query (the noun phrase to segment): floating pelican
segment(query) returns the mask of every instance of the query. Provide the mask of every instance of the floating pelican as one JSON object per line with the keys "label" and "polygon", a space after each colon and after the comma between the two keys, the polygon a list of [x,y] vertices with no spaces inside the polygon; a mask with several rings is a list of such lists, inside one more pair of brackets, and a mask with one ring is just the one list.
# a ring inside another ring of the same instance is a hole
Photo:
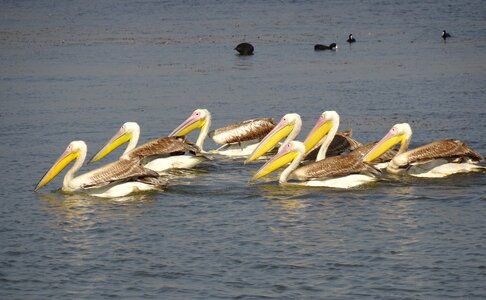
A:
{"label": "floating pelican", "polygon": [[[326,111],[321,114],[319,119],[305,140],[304,144],[306,145],[307,153],[306,158],[312,157],[316,156],[316,161],[322,160],[328,156],[334,156],[343,153],[347,153],[358,158],[362,158],[377,142],[363,145],[350,137],[343,134],[336,133],[340,122],[340,118],[337,112],[333,111]],[[375,167],[381,169],[386,168],[387,164],[396,153],[396,149],[389,149],[388,151],[376,158],[373,162]]]}
{"label": "floating pelican", "polygon": [[185,136],[194,130],[200,128],[200,132],[196,142],[196,144],[202,151],[205,139],[209,135],[216,144],[222,145],[221,147],[209,152],[227,156],[248,156],[258,144],[259,141],[274,128],[275,124],[273,119],[269,118],[260,118],[248,120],[238,123],[229,125],[209,132],[211,124],[211,113],[206,109],[196,109],[191,116],[176,128],[169,136],[177,136],[181,137]]}
{"label": "floating pelican", "polygon": [[313,128],[309,133],[304,142],[306,149],[306,158],[315,158],[316,161],[320,161],[328,156],[335,156],[348,151],[351,151],[363,145],[350,137],[351,134],[347,132],[341,133],[337,131],[340,124],[340,115],[335,111],[324,111],[321,115]]}
{"label": "floating pelican", "polygon": [[296,141],[292,141],[284,147],[272,158],[258,170],[251,180],[253,181],[265,176],[272,172],[289,163],[291,164],[280,174],[279,181],[280,184],[286,184],[289,179],[295,179],[299,181],[296,185],[311,186],[320,186],[338,188],[351,188],[369,182],[376,180],[376,175],[381,172],[355,156],[349,155],[343,155],[331,157],[297,168],[304,157],[306,150],[304,143]]}
{"label": "floating pelican", "polygon": [[68,146],[64,152],[42,178],[36,186],[35,191],[37,191],[47,184],[61,172],[71,161],[76,160],[72,167],[66,174],[63,181],[62,191],[69,192],[84,192],[93,196],[109,198],[110,197],[122,197],[134,192],[153,190],[161,189],[159,188],[166,184],[160,180],[157,173],[141,166],[137,163],[129,160],[120,160],[91,171],[79,176],[74,177],[75,174],[83,164],[87,153],[87,147],[84,141],[73,141]]}
{"label": "floating pelican", "polygon": [[407,151],[412,134],[411,126],[407,123],[395,124],[390,130],[363,158],[364,161],[370,162],[387,150],[395,145],[400,143],[400,148],[398,152],[388,164],[387,171],[394,174],[401,173],[407,173],[413,176],[420,177],[435,178],[444,177],[453,174],[483,170],[486,168],[475,164],[484,160],[483,156],[469,147],[461,141],[450,139],[436,141],[411,150]]}
{"label": "floating pelican", "polygon": [[190,142],[178,137],[163,137],[155,139],[135,148],[139,138],[140,132],[140,128],[138,124],[134,122],[126,122],[112,138],[103,146],[101,150],[97,152],[89,162],[89,164],[101,159],[121,145],[128,142],[127,147],[119,159],[126,160],[138,161],[146,168],[159,172],[174,168],[191,168],[207,159],[205,156],[201,155],[199,147]]}
{"label": "floating pelican", "polygon": [[[350,137],[350,131],[340,133],[336,131],[339,125],[339,115],[333,111],[323,112],[316,124],[307,137],[305,143],[307,151],[305,158],[318,161],[326,157],[326,153],[330,156],[338,155],[346,151],[353,150],[362,144]],[[295,113],[291,113],[283,116],[279,122],[270,133],[268,133],[255,149],[245,163],[255,160],[264,154],[270,151],[283,139],[287,137],[285,141],[281,143],[279,149],[285,146],[295,139],[300,132],[302,123],[300,115]],[[330,137],[324,144],[325,138],[328,133]],[[320,148],[323,151],[317,155]]]}

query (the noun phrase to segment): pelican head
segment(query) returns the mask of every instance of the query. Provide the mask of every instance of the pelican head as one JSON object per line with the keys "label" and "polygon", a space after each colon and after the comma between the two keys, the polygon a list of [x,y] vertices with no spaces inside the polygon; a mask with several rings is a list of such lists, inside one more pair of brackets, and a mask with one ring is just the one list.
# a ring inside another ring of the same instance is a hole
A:
{"label": "pelican head", "polygon": [[92,157],[88,163],[89,164],[100,160],[120,146],[125,143],[130,142],[132,144],[128,146],[124,153],[124,154],[134,148],[138,140],[140,132],[140,126],[135,122],[125,122],[122,126],[114,136]]}
{"label": "pelican head", "polygon": [[388,150],[397,144],[401,143],[400,149],[398,153],[404,152],[408,146],[412,133],[411,126],[407,123],[402,123],[400,124],[395,124],[383,138],[363,157],[363,162],[371,162],[380,156]]}
{"label": "pelican head", "polygon": [[316,147],[320,145],[323,139],[329,132],[333,127],[336,128],[339,126],[339,121],[340,119],[338,113],[335,111],[324,111],[321,115],[313,128],[309,133],[304,142],[306,149],[306,154],[313,150]]}
{"label": "pelican head", "polygon": [[296,141],[291,141],[290,143],[281,148],[279,152],[260,168],[257,172],[252,178],[251,181],[254,181],[265,176],[295,160],[300,154],[302,157],[305,152],[305,146],[303,143]]}
{"label": "pelican head", "polygon": [[194,130],[199,128],[203,128],[210,120],[211,113],[206,109],[196,109],[188,118],[175,129],[172,132],[169,136],[176,136],[181,137],[185,136]]}
{"label": "pelican head", "polygon": [[283,116],[279,123],[268,133],[255,149],[250,156],[245,162],[246,163],[253,161],[274,148],[277,144],[279,142],[286,137],[290,138],[281,145],[284,146],[291,140],[293,140],[300,131],[302,123],[300,115],[294,113],[290,113]]}
{"label": "pelican head", "polygon": [[38,191],[39,190],[51,181],[64,169],[74,160],[81,156],[86,154],[87,150],[87,147],[84,141],[72,141],[67,147],[66,149],[49,170],[45,174],[41,179],[37,185],[34,191]]}

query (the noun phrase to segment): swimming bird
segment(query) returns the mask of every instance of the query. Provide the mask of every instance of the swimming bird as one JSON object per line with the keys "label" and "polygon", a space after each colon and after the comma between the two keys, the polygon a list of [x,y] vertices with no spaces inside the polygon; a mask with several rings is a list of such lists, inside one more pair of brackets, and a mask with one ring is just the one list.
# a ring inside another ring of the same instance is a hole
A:
{"label": "swimming bird", "polygon": [[441,36],[444,40],[444,41],[449,37],[451,37],[451,35],[444,30],[443,29]]}
{"label": "swimming bird", "polygon": [[128,160],[120,160],[75,177],[75,174],[83,164],[87,153],[87,147],[84,141],[72,141],[63,153],[41,179],[34,190],[37,191],[54,179],[62,170],[75,160],[74,164],[66,174],[63,181],[62,191],[67,192],[83,192],[93,196],[106,198],[117,197],[121,197],[135,192],[157,190],[166,185],[166,182],[161,180],[156,172],[149,169],[145,168],[136,162]]}
{"label": "swimming bird", "polygon": [[230,156],[248,156],[258,144],[260,140],[274,128],[276,122],[271,118],[257,118],[244,121],[239,123],[231,124],[221,128],[209,132],[212,120],[211,113],[206,109],[196,109],[191,115],[172,132],[169,136],[183,137],[196,129],[200,129],[200,133],[195,144],[205,153],[203,149],[204,142],[208,135],[212,138],[215,143],[223,146],[209,152],[221,155]]}
{"label": "swimming bird", "polygon": [[[335,111],[324,111],[320,116],[316,123],[307,136],[304,141],[306,148],[306,156],[314,157],[317,162],[329,156],[337,155],[347,151],[351,151],[362,145],[361,143],[341,133],[339,135],[338,130],[340,123],[340,115]],[[318,148],[317,154],[313,154],[317,150]],[[334,149],[334,153],[330,152]],[[337,142],[334,142],[335,138]]]}
{"label": "swimming bird", "polygon": [[[246,163],[257,159],[274,148],[280,141],[286,138],[280,145],[279,149],[286,146],[291,141],[295,139],[300,132],[302,124],[300,115],[295,113],[291,113],[283,116],[279,123],[274,128],[274,129],[265,136],[245,162]],[[362,144],[351,138],[349,132],[334,132],[329,145],[323,144],[326,135],[329,131],[315,129],[310,132],[305,144],[307,149],[305,159],[318,160],[317,155],[319,149],[326,148],[326,151],[329,156],[338,155],[346,151],[352,150]],[[320,116],[330,123],[334,122],[336,130],[339,125],[339,117],[336,112],[325,112]],[[321,153],[319,160],[323,158]],[[327,128],[331,128],[330,124]]]}
{"label": "swimming bird", "polygon": [[356,41],[352,34],[349,34],[347,41],[348,43],[352,43],[356,42]]}
{"label": "swimming bird", "polygon": [[244,42],[237,45],[234,49],[235,50],[239,52],[239,54],[244,56],[249,55],[253,55],[254,49],[253,45],[252,45],[249,43]]}
{"label": "swimming bird", "polygon": [[328,46],[327,45],[317,44],[314,46],[314,50],[316,51],[331,50],[335,50],[339,47],[337,47],[336,43],[333,43]]}
{"label": "swimming bird", "polygon": [[169,169],[178,168],[192,168],[199,164],[208,158],[201,154],[200,148],[194,144],[182,138],[172,137],[161,137],[150,141],[140,146],[136,147],[140,134],[140,126],[135,122],[125,122],[118,131],[91,159],[88,164],[92,163],[101,159],[121,145],[128,142],[128,144],[120,159],[125,160],[137,161],[145,167],[158,172],[162,172]]}
{"label": "swimming bird", "polygon": [[280,174],[279,181],[280,184],[288,184],[288,180],[294,179],[299,182],[293,184],[307,186],[317,186],[337,188],[350,188],[374,181],[381,172],[355,156],[345,155],[335,156],[331,157],[299,167],[298,167],[304,156],[306,151],[306,147],[303,142],[296,141],[292,141],[284,147],[264,165],[258,170],[251,180],[254,181],[265,176],[289,163],[291,164]]}
{"label": "swimming bird", "polygon": [[390,130],[363,158],[364,162],[371,162],[383,152],[397,144],[400,144],[400,148],[388,165],[386,169],[389,173],[398,174],[405,173],[417,177],[436,178],[445,177],[452,174],[485,170],[486,168],[482,166],[478,166],[477,163],[484,160],[484,157],[461,141],[452,139],[439,140],[419,147],[409,151],[408,148],[412,134],[411,126],[407,123],[395,124]]}

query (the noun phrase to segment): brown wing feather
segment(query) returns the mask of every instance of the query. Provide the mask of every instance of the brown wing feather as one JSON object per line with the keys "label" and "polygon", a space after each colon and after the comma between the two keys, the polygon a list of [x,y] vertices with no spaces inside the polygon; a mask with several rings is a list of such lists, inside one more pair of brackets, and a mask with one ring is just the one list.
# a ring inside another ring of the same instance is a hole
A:
{"label": "brown wing feather", "polygon": [[378,171],[355,156],[349,155],[343,155],[341,156],[337,156],[329,157],[323,160],[306,165],[299,168],[292,172],[291,177],[302,180],[317,178],[326,178],[344,176],[352,174],[378,174]]}
{"label": "brown wing feather", "polygon": [[465,160],[480,161],[485,160],[483,156],[466,145],[466,144],[459,140],[448,139],[446,140],[441,140],[437,141],[427,144],[406,152],[401,155],[406,155],[409,164],[427,161],[440,158],[450,160],[454,160],[458,159]]}
{"label": "brown wing feather", "polygon": [[352,128],[350,128],[341,132],[337,132],[345,136],[352,138]]}
{"label": "brown wing feather", "polygon": [[209,135],[214,141],[215,143],[223,145],[228,144],[236,143],[258,139],[261,139],[267,135],[275,126],[275,122],[273,118],[258,118],[254,119],[248,120],[242,122],[229,125],[215,130],[210,132]]}
{"label": "brown wing feather", "polygon": [[179,137],[163,137],[150,141],[134,149],[127,153],[128,159],[139,160],[152,156],[156,156],[160,157],[181,154],[189,152],[195,153],[195,154],[200,152],[200,148],[193,143],[183,139]]}
{"label": "brown wing feather", "polygon": [[153,178],[157,178],[159,176],[157,172],[151,170],[143,167],[137,161],[127,160],[118,160],[98,169],[91,171],[89,176],[90,182],[85,184],[82,188],[97,188],[105,186],[115,182],[120,182],[135,181],[140,179],[149,177]]}
{"label": "brown wing feather", "polygon": [[330,155],[334,155],[332,156],[338,155],[344,152],[351,151],[352,151],[362,145],[361,143],[354,139],[345,132],[345,133],[340,134],[336,134],[328,149],[329,156]]}
{"label": "brown wing feather", "polygon": [[162,188],[162,187],[166,187],[168,184],[167,180],[163,178],[157,177],[159,178],[151,177],[145,177],[141,178],[138,178],[137,181],[148,184],[154,186]]}

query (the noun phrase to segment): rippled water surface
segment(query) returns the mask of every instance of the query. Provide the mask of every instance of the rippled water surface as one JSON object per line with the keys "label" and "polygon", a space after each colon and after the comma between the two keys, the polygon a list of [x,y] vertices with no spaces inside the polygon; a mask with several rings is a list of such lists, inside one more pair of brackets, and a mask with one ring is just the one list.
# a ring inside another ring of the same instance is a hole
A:
{"label": "rippled water surface", "polygon": [[[281,117],[284,113],[297,112],[304,118],[302,139],[323,110],[337,110],[341,116],[341,129],[352,128],[355,139],[365,142],[380,139],[394,123],[409,122],[413,128],[412,148],[439,138],[459,138],[486,155],[486,6],[484,1],[63,1],[1,1],[0,6],[0,169],[0,299],[138,298],[179,299],[198,298],[287,299],[310,298],[349,299],[486,299],[486,174],[473,174],[433,180],[395,178],[349,191],[315,188],[278,187],[276,174],[253,185],[247,181],[261,164],[244,165],[242,160],[217,157],[194,170],[181,172],[166,192],[139,194],[120,199],[102,200],[80,195],[65,195],[56,190],[62,185],[62,175],[36,194],[31,190],[71,140],[86,140],[91,155],[127,120],[140,123],[142,141],[166,135],[199,106],[212,111],[214,128],[254,117]],[[255,56],[239,57],[232,48],[244,40],[255,45]],[[336,52],[313,52],[314,43],[338,43]],[[444,28],[454,36],[445,42],[439,36]],[[345,43],[349,32],[358,40],[353,46]],[[119,157],[120,149],[105,161]],[[208,149],[217,147],[210,141],[205,142]]]}

